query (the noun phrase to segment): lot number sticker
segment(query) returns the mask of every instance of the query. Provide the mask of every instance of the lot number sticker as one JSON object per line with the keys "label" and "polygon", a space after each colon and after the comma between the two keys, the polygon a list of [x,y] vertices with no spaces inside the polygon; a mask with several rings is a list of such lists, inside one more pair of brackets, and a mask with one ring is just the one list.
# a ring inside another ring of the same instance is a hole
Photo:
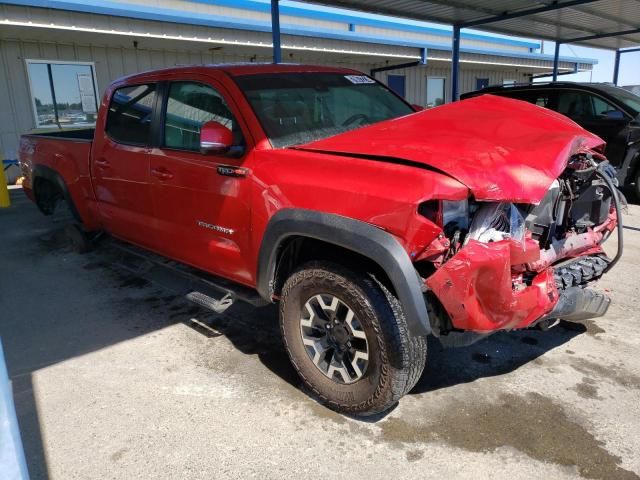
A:
{"label": "lot number sticker", "polygon": [[354,84],[371,84],[376,82],[372,79],[367,76],[363,75],[346,75],[345,78]]}

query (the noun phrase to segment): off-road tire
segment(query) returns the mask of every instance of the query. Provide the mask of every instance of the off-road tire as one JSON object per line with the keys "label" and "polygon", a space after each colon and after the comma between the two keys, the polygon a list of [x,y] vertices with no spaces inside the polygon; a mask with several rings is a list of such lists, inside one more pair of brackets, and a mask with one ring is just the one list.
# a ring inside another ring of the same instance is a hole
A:
{"label": "off-road tire", "polygon": [[[304,265],[290,276],[283,286],[280,304],[280,324],[285,346],[291,361],[307,389],[321,403],[334,410],[346,414],[362,416],[372,415],[386,411],[396,404],[400,398],[412,389],[420,377],[425,366],[427,345],[426,337],[417,337],[410,334],[402,307],[397,298],[381,283],[368,273],[360,274],[336,264],[325,262],[312,262]],[[370,351],[368,364],[363,376],[354,383],[344,384],[329,378],[316,367],[305,348],[300,331],[300,322],[302,311],[307,300],[317,294],[333,295],[349,306],[357,317],[366,336]]]}

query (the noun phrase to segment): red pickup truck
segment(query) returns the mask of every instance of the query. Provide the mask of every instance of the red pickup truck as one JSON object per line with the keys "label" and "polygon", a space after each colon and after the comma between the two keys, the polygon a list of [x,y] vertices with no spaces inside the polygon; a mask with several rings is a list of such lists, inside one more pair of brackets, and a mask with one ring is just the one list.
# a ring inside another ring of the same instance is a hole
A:
{"label": "red pickup truck", "polygon": [[[83,232],[102,232],[209,273],[240,289],[250,289],[265,302],[279,302],[281,330],[290,359],[304,382],[319,400],[338,411],[364,415],[385,411],[416,384],[426,362],[426,335],[434,335],[447,345],[464,344],[496,331],[546,325],[558,318],[579,320],[604,315],[610,299],[586,287],[614,265],[622,250],[620,203],[611,169],[603,155],[603,141],[560,114],[520,101],[487,95],[420,112],[374,79],[354,70],[297,65],[223,65],[174,68],[128,76],[107,87],[94,130],[23,135],[19,151],[26,193],[45,214],[51,214],[60,200],[66,200]],[[196,294],[193,299],[220,312],[234,301],[233,296],[204,299]],[[618,227],[618,255],[608,259],[600,245]]]}

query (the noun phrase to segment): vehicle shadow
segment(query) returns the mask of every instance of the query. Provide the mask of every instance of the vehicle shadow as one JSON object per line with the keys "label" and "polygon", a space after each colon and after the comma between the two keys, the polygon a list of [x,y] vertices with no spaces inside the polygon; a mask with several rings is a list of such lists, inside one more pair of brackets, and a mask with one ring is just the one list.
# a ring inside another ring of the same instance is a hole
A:
{"label": "vehicle shadow", "polygon": [[535,360],[548,352],[565,344],[575,337],[586,332],[588,327],[579,323],[561,321],[558,325],[547,331],[532,329],[496,333],[469,346],[454,348],[444,348],[436,337],[429,337],[427,359],[423,374],[411,393],[416,394],[433,391],[475,381],[481,378],[507,374]]}

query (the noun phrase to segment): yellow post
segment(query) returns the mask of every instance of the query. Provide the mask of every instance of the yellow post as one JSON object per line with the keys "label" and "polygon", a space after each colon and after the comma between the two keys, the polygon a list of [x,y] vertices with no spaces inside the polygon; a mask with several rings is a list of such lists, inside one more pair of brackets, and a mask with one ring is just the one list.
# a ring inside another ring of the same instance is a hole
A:
{"label": "yellow post", "polygon": [[4,172],[4,167],[3,158],[0,154],[0,208],[5,207],[10,207],[10,199],[6,179]]}

